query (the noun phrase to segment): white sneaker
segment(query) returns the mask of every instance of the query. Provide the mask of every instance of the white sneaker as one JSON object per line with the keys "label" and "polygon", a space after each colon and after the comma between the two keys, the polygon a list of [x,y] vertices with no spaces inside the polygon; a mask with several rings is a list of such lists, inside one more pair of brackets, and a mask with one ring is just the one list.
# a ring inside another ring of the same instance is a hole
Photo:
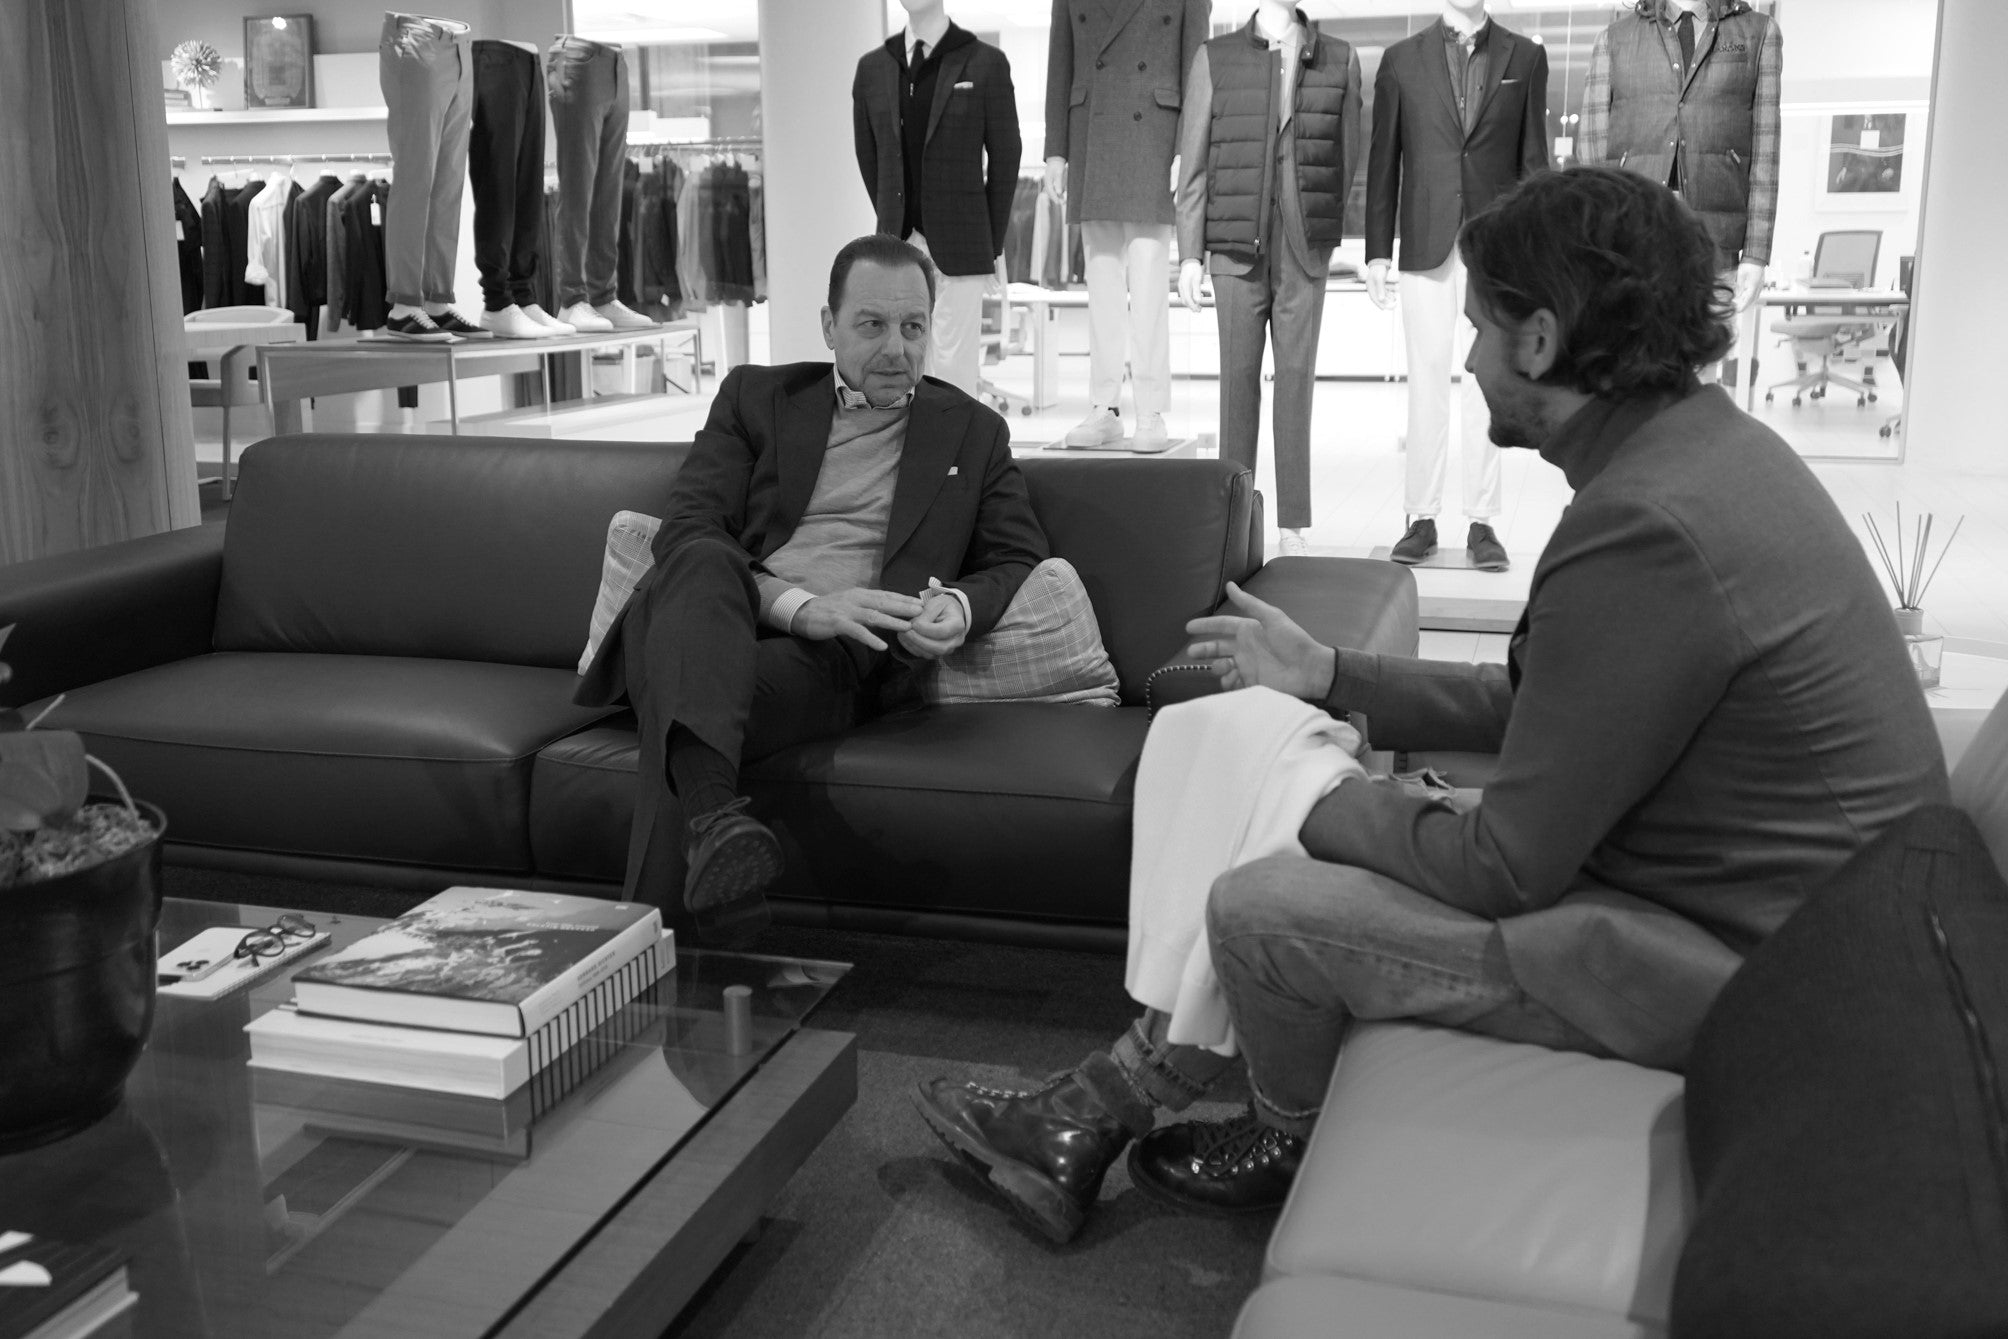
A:
{"label": "white sneaker", "polygon": [[1171,443],[1162,413],[1139,413],[1130,444],[1131,451],[1142,453],[1157,453],[1166,450]]}
{"label": "white sneaker", "polygon": [[498,311],[483,311],[479,322],[481,327],[499,338],[510,339],[531,339],[548,337],[552,332],[529,317],[518,306],[512,305]]}
{"label": "white sneaker", "polygon": [[595,306],[592,310],[608,322],[615,330],[654,329],[658,323],[650,318],[627,307],[617,300]]}
{"label": "white sneaker", "polygon": [[1302,530],[1285,528],[1280,531],[1280,553],[1284,556],[1310,556],[1310,545]]}
{"label": "white sneaker", "polygon": [[543,310],[539,304],[523,304],[518,308],[526,317],[544,328],[549,334],[577,334],[576,328],[562,321]]}
{"label": "white sneaker", "polygon": [[579,333],[611,333],[615,328],[612,322],[600,315],[595,309],[581,301],[565,308],[558,314],[561,321],[571,326]]}
{"label": "white sneaker", "polygon": [[1067,432],[1063,440],[1065,447],[1087,447],[1110,446],[1122,442],[1124,437],[1121,419],[1115,409],[1095,406],[1081,423]]}

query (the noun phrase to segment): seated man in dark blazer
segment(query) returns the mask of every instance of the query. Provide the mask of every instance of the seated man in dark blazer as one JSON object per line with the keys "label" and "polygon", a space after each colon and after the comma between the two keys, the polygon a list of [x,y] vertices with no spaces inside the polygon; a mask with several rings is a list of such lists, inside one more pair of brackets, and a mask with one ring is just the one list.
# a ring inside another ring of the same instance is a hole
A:
{"label": "seated man in dark blazer", "polygon": [[781,871],[781,852],[773,833],[748,814],[737,784],[740,762],[838,732],[909,697],[916,668],[991,630],[1047,546],[999,416],[962,392],[919,372],[927,355],[935,276],[926,256],[900,239],[874,234],[846,244],[833,264],[822,329],[836,361],[736,368],[724,381],[677,479],[653,548],[654,564],[613,626],[575,696],[584,705],[631,701],[640,725],[639,774],[625,895],[687,909],[707,938],[741,941],[767,924],[764,890]]}

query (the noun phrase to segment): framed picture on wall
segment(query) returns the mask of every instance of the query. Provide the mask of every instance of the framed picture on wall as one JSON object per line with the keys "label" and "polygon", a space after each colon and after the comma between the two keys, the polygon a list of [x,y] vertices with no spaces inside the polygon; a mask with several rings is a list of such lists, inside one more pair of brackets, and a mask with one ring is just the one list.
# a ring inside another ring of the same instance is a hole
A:
{"label": "framed picture on wall", "polygon": [[1902,209],[1915,191],[1914,177],[1919,165],[1907,161],[1906,146],[1907,111],[1887,111],[1832,115],[1827,121],[1825,152],[1817,162],[1820,174],[1816,201],[1821,207],[1866,210]]}
{"label": "framed picture on wall", "polygon": [[244,91],[246,108],[307,108],[313,106],[313,32],[311,15],[277,15],[244,19]]}

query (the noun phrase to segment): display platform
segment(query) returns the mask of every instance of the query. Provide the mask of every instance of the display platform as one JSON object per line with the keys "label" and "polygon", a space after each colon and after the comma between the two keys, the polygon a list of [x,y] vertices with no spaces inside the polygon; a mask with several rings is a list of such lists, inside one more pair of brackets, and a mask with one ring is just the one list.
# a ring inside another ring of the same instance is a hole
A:
{"label": "display platform", "polygon": [[1080,447],[1066,445],[1063,438],[1046,443],[1037,449],[1044,451],[1069,452],[1087,455],[1182,456],[1191,457],[1203,445],[1200,437],[1171,438],[1163,450],[1139,451],[1128,444],[1129,439],[1104,446]]}

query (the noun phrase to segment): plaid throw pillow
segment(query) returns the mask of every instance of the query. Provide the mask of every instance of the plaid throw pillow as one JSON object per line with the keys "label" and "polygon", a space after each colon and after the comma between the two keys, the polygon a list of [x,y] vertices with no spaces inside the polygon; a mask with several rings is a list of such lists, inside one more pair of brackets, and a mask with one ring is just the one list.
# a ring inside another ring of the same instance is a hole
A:
{"label": "plaid throw pillow", "polygon": [[922,697],[931,704],[1016,701],[1119,705],[1118,677],[1104,647],[1092,605],[1076,571],[1065,559],[1051,558],[1035,566],[992,631],[939,659],[933,671],[922,678]]}
{"label": "plaid throw pillow", "polygon": [[614,619],[625,605],[639,580],[652,566],[651,544],[660,524],[659,518],[625,510],[614,515],[609,527],[600,585],[589,625],[589,636],[578,665],[578,673],[585,673]]}

